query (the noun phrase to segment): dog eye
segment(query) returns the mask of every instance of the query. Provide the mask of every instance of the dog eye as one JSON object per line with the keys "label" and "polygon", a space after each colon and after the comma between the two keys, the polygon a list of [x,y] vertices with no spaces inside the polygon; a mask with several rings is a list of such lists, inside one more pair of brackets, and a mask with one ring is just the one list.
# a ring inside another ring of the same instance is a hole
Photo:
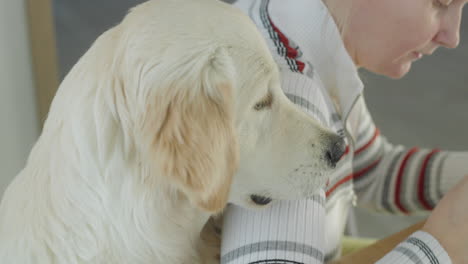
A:
{"label": "dog eye", "polygon": [[266,97],[259,102],[254,105],[254,109],[257,111],[263,110],[264,109],[268,107],[271,107],[273,99],[272,96],[273,95],[269,92]]}

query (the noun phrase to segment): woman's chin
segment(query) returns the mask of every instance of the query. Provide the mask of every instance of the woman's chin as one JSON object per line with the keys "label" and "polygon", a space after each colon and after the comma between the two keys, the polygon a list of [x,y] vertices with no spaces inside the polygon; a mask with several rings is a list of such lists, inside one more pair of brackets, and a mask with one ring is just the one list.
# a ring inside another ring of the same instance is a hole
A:
{"label": "woman's chin", "polygon": [[386,76],[393,79],[400,79],[403,77],[410,71],[412,63],[411,61],[410,61],[398,64],[393,64],[389,65],[379,72],[377,73]]}

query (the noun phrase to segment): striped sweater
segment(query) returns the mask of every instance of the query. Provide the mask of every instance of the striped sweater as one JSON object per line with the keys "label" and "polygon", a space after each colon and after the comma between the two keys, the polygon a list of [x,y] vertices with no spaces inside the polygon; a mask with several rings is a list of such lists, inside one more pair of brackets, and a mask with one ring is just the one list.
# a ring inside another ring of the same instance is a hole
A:
{"label": "striped sweater", "polygon": [[[250,263],[323,263],[340,256],[340,244],[349,210],[354,205],[395,214],[408,214],[433,208],[443,195],[468,172],[468,153],[404,147],[390,144],[382,135],[372,120],[362,95],[363,86],[355,66],[346,51],[337,28],[325,5],[319,0],[238,0],[233,4],[250,16],[264,37],[282,73],[282,87],[289,99],[324,125],[329,127],[342,136],[347,143],[347,149],[328,185],[312,199],[301,201],[280,201],[265,210],[251,211],[230,205],[224,216],[222,243],[222,264]],[[416,232],[378,263],[450,263],[450,258],[440,244],[431,235],[424,232]]]}

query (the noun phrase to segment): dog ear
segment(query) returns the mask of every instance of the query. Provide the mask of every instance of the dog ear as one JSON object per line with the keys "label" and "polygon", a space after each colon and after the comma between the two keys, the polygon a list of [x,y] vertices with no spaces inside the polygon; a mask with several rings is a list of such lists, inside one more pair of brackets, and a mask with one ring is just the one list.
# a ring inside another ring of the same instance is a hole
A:
{"label": "dog ear", "polygon": [[143,144],[147,144],[146,149],[151,162],[155,164],[163,177],[167,178],[186,194],[190,200],[203,209],[210,212],[217,212],[223,209],[227,202],[232,178],[237,168],[238,162],[238,146],[234,128],[234,120],[233,75],[234,71],[231,58],[223,47],[211,51],[204,48],[181,58],[180,54],[168,54],[162,59],[163,63],[154,67],[150,78],[146,78],[146,101],[140,122]]}

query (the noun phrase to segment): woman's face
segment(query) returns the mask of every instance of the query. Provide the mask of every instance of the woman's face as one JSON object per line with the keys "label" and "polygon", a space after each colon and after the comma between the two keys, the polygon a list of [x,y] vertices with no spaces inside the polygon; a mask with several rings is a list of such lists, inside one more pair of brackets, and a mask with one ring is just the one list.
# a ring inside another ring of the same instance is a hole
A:
{"label": "woman's face", "polygon": [[412,62],[426,55],[430,55],[439,47],[456,48],[459,42],[459,31],[463,7],[468,0],[355,0],[352,9],[344,36],[344,41],[347,49],[356,64],[373,72],[393,78],[403,77],[409,70]]}

